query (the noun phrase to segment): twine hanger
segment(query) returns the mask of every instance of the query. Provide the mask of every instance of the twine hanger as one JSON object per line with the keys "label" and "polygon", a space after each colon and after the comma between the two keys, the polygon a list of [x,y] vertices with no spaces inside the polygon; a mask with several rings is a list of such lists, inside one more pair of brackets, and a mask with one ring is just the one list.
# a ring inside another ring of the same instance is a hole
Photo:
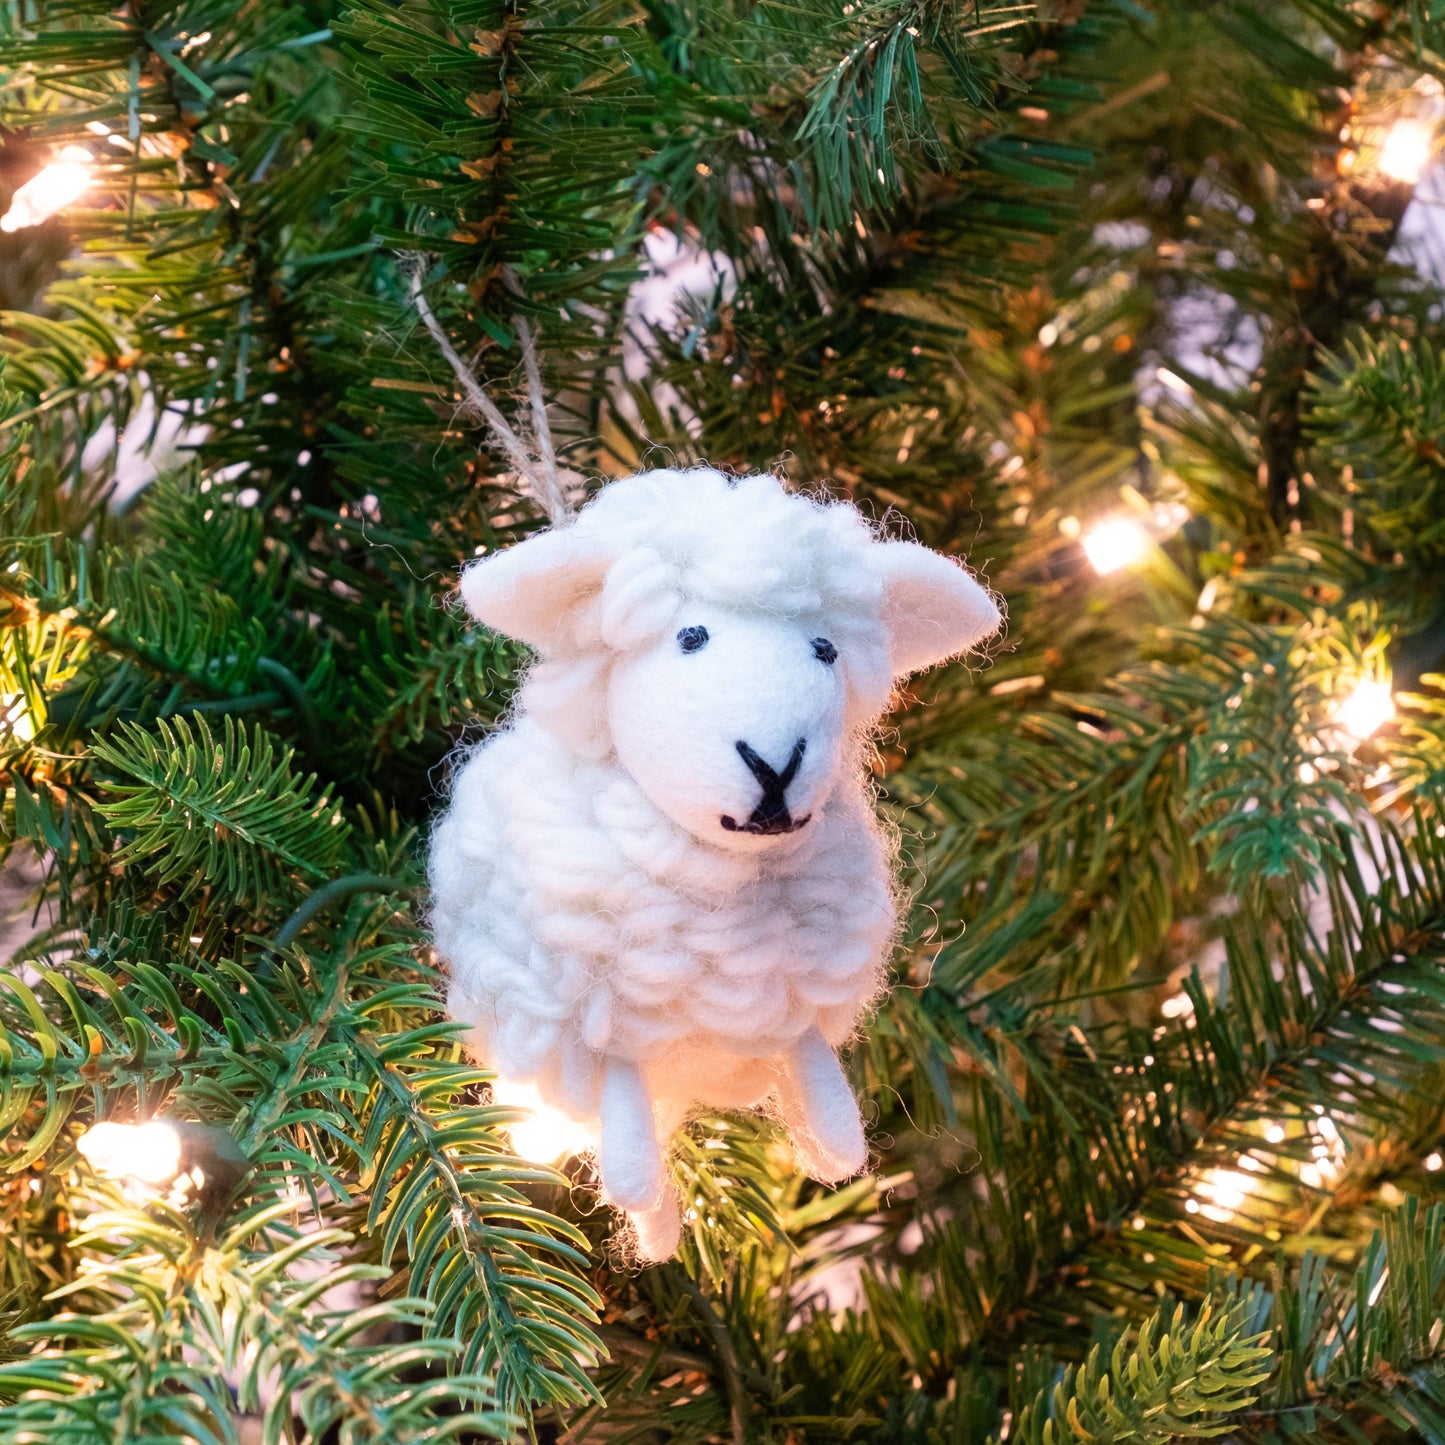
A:
{"label": "twine hanger", "polygon": [[[463,392],[463,410],[485,423],[497,445],[506,453],[527,492],[555,527],[566,523],[575,515],[559,473],[543,388],[535,335],[529,322],[518,313],[512,319],[520,341],[537,456],[533,455],[450,341],[425,296],[423,281],[426,259],[412,252],[401,258],[408,273],[411,300],[423,324],[451,368]],[[510,266],[504,272],[510,290],[521,292]]]}

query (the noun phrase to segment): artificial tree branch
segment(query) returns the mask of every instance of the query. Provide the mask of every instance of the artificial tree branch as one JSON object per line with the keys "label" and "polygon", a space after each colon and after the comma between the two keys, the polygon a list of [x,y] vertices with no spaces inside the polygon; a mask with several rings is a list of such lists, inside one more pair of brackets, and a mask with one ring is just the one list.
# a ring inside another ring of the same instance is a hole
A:
{"label": "artificial tree branch", "polygon": [[669,1265],[667,1271],[688,1298],[711,1343],[727,1389],[733,1445],[746,1445],[749,1398],[744,1386],[738,1361],[725,1323],[695,1280],[681,1266]]}

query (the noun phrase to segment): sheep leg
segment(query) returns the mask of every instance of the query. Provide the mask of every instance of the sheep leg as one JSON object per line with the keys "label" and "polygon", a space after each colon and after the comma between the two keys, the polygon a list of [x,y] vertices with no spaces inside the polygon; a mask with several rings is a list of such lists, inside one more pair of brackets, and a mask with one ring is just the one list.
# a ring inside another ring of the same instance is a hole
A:
{"label": "sheep leg", "polygon": [[681,1234],[681,1213],[679,1201],[674,1190],[668,1188],[658,1203],[648,1208],[629,1212],[629,1218],[636,1233],[639,1253],[645,1262],[656,1263],[670,1259],[676,1252]]}
{"label": "sheep leg", "polygon": [[641,1212],[657,1205],[663,1190],[663,1162],[657,1138],[652,1101],[646,1084],[637,1065],[613,1058],[607,1061],[601,1094],[599,1155],[599,1171],[604,1192],[609,1201],[623,1210]]}
{"label": "sheep leg", "polygon": [[782,1116],[803,1167],[809,1175],[823,1182],[833,1182],[858,1174],[867,1163],[867,1149],[859,1107],[837,1057],[816,1026],[807,1031],[784,1059],[784,1072],[779,1088]]}

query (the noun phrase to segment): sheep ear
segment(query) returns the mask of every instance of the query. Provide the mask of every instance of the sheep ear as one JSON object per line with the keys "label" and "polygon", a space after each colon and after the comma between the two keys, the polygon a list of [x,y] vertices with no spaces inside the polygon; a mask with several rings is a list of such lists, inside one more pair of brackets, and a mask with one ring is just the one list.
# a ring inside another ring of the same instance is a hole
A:
{"label": "sheep ear", "polygon": [[884,584],[884,621],[889,637],[893,673],[898,677],[916,672],[968,650],[1000,628],[1002,613],[988,592],[961,563],[915,543],[894,541],[877,544],[871,559]]}
{"label": "sheep ear", "polygon": [[468,565],[461,577],[461,595],[470,615],[488,627],[546,653],[562,643],[581,603],[600,588],[613,558],[599,546],[568,529],[544,531]]}

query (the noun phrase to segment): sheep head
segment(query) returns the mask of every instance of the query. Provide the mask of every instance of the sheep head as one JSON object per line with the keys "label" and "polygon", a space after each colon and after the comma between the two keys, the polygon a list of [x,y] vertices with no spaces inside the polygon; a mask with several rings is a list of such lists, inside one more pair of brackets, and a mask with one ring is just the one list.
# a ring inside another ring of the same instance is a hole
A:
{"label": "sheep head", "polygon": [[855,773],[856,747],[886,708],[896,679],[963,652],[997,629],[1001,615],[989,594],[961,564],[914,543],[881,540],[853,506],[790,493],[771,475],[735,479],[701,469],[651,472],[611,483],[566,527],[546,531],[469,566],[462,579],[463,601],[479,622],[532,646],[540,658],[525,680],[517,705],[589,758],[613,756],[660,812],[707,844],[729,850],[776,851],[795,846],[843,778]]}

